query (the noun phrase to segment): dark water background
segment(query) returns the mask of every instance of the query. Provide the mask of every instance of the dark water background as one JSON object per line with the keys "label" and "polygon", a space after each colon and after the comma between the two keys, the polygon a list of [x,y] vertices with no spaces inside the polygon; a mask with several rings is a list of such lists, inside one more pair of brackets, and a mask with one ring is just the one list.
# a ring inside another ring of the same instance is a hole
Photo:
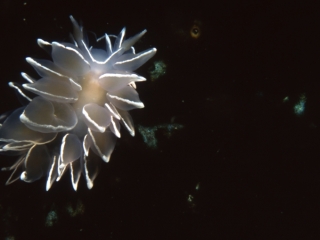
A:
{"label": "dark water background", "polygon": [[[6,85],[8,81],[22,81],[21,70],[35,77],[35,71],[25,62],[24,57],[49,58],[36,44],[36,39],[41,38],[48,41],[67,41],[72,28],[69,18],[71,14],[79,21],[83,22],[85,28],[101,36],[105,33],[116,34],[126,25],[128,37],[146,28],[148,32],[136,46],[137,52],[153,46],[159,49],[155,57],[136,72],[150,79],[149,73],[155,61],[163,61],[167,66],[166,74],[158,79],[139,84],[138,91],[146,107],[132,112],[135,124],[150,127],[174,123],[184,125],[181,130],[169,131],[163,128],[156,132],[157,148],[148,147],[139,133],[133,138],[123,131],[109,164],[102,163],[100,172],[91,190],[87,190],[84,178],[80,180],[78,191],[73,191],[69,176],[54,184],[49,192],[45,192],[45,178],[31,184],[19,181],[9,186],[4,185],[10,173],[4,172],[0,174],[0,239],[114,239],[320,239],[320,108],[319,39],[320,24],[317,4],[292,1],[233,1],[179,3],[172,1],[139,2],[133,1],[17,1],[1,0],[0,7],[2,33],[0,38],[1,50],[0,112],[5,112],[20,106],[13,90]],[[192,39],[189,31],[196,22],[201,32],[199,39]],[[305,98],[305,109],[301,115],[294,112],[294,106]],[[1,156],[0,168],[12,164],[15,158]]]}

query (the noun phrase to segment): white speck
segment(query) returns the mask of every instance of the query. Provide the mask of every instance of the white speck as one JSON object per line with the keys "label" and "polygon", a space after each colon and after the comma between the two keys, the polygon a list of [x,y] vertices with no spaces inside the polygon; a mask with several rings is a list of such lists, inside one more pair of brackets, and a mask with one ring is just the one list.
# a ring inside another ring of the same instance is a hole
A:
{"label": "white speck", "polygon": [[296,115],[299,115],[303,114],[304,110],[305,110],[306,98],[304,94],[300,97],[300,101],[294,106],[294,111]]}

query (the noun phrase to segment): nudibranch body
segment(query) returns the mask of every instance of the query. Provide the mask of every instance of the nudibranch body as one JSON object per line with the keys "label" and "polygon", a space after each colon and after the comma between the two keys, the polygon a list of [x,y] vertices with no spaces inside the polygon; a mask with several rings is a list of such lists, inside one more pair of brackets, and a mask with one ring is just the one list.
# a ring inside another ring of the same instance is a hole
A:
{"label": "nudibranch body", "polygon": [[[29,82],[22,85],[10,81],[9,86],[15,88],[28,103],[24,106],[17,109],[7,116],[0,129],[0,152],[19,155],[16,164],[2,170],[14,170],[7,183],[8,184],[20,179],[26,182],[34,182],[47,174],[46,190],[50,189],[54,181],[58,181],[69,167],[73,187],[76,191],[81,174],[85,177],[89,189],[93,188],[93,183],[98,171],[97,156],[108,162],[113,151],[117,138],[120,138],[120,123],[124,126],[133,137],[135,133],[132,119],[128,111],[137,108],[143,108],[144,104],[140,101],[136,88],[136,82],[145,81],[144,77],[138,75],[133,72],[157,53],[155,47],[136,54],[133,45],[146,33],[146,29],[131,38],[125,39],[125,27],[112,42],[108,34],[98,40],[105,40],[107,49],[97,49],[90,46],[82,28],[71,15],[70,17],[74,30],[71,43],[48,42],[38,38],[38,45],[50,53],[53,61],[45,60],[36,60],[29,57],[25,60],[33,67],[41,78],[37,80],[22,72],[22,77]],[[34,97],[29,97],[28,92],[32,93]]]}

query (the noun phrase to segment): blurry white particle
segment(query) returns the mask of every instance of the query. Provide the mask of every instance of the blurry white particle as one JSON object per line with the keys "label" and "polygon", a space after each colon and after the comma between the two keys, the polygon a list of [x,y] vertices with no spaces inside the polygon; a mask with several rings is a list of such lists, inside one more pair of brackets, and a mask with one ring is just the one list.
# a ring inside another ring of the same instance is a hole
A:
{"label": "blurry white particle", "polygon": [[303,114],[303,113],[305,109],[306,99],[305,94],[302,94],[299,101],[294,107],[294,111],[296,115],[300,115]]}
{"label": "blurry white particle", "polygon": [[198,190],[199,190],[200,186],[200,182],[198,182],[195,189]]}
{"label": "blurry white particle", "polygon": [[157,127],[146,127],[139,125],[138,128],[139,133],[142,135],[143,139],[143,140],[147,145],[148,147],[155,148],[157,147],[157,140],[155,136],[155,132],[157,129]]}
{"label": "blurry white particle", "polygon": [[190,194],[189,193],[187,201],[190,202],[192,202],[194,197]]}
{"label": "blurry white particle", "polygon": [[154,69],[149,71],[151,72],[150,73],[151,81],[155,81],[156,80],[160,77],[164,75],[166,72],[166,68],[167,68],[166,64],[162,61],[155,61],[154,64]]}
{"label": "blurry white particle", "polygon": [[10,235],[11,236],[8,236],[4,239],[7,240],[15,240],[15,237]]}
{"label": "blurry white particle", "polygon": [[25,1],[23,5],[27,5],[27,1],[26,3]]}
{"label": "blurry white particle", "polygon": [[138,128],[139,133],[142,135],[143,139],[143,140],[147,145],[148,147],[155,148],[157,147],[157,140],[155,134],[156,131],[160,129],[162,129],[165,131],[164,134],[165,135],[169,138],[172,134],[174,130],[178,130],[183,128],[183,125],[175,123],[171,123],[169,124],[162,124],[151,127],[146,127],[139,125]]}
{"label": "blurry white particle", "polygon": [[289,101],[289,96],[286,96],[283,100],[283,102],[285,102]]}
{"label": "blurry white particle", "polygon": [[50,227],[54,226],[52,225],[56,223],[57,223],[58,219],[57,213],[54,211],[50,211],[47,216],[46,219],[46,221],[45,226]]}
{"label": "blurry white particle", "polygon": [[82,215],[84,213],[85,209],[85,207],[81,200],[78,200],[78,201],[75,207],[70,203],[67,205],[66,209],[70,216],[73,217],[77,216],[78,215]]}

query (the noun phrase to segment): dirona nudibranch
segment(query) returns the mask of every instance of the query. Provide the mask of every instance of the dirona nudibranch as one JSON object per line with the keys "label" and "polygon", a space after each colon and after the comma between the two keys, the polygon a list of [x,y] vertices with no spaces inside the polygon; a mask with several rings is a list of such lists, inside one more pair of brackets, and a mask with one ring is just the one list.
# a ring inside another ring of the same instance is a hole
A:
{"label": "dirona nudibranch", "polygon": [[[37,60],[29,57],[25,60],[33,67],[41,78],[37,80],[23,72],[22,77],[29,83],[21,84],[10,82],[9,86],[17,90],[26,101],[26,105],[15,110],[10,114],[4,115],[0,118],[5,119],[0,129],[0,152],[6,154],[15,154],[19,156],[15,164],[2,170],[14,170],[7,183],[8,184],[20,179],[26,182],[32,182],[47,175],[46,190],[49,190],[55,180],[58,181],[69,168],[73,187],[76,191],[81,174],[85,177],[89,189],[93,188],[93,183],[98,171],[97,156],[108,162],[113,151],[117,138],[120,138],[120,123],[133,137],[135,133],[132,119],[128,111],[137,108],[143,108],[144,104],[140,101],[136,88],[136,82],[145,81],[144,77],[138,75],[133,72],[157,53],[155,47],[136,54],[133,45],[146,33],[146,29],[131,38],[125,39],[125,27],[118,36],[106,35],[97,40],[104,40],[106,44],[106,49],[99,49],[91,47],[82,28],[72,16],[70,16],[74,31],[71,37],[73,43],[57,42],[50,43],[41,39],[37,40],[38,45],[50,53],[53,61],[45,60]],[[28,93],[32,93],[33,97],[29,97]],[[111,41],[110,37],[116,38]]]}

